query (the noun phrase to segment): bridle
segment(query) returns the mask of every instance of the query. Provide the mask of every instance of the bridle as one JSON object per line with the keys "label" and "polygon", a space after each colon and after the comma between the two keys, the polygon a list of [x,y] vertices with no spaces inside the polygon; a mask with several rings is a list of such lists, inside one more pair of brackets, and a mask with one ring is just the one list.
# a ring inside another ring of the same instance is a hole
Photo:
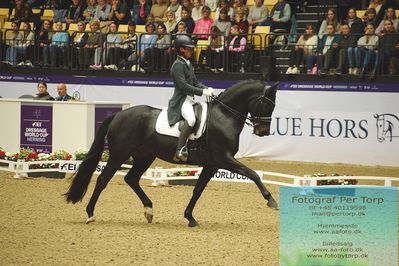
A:
{"label": "bridle", "polygon": [[[260,123],[264,123],[271,122],[272,118],[272,117],[255,116],[255,117],[250,116],[246,116],[242,114],[236,110],[230,107],[222,102],[215,96],[211,96],[212,99],[220,104],[224,107],[237,118],[244,123],[249,126],[254,127]],[[275,102],[267,97],[263,94],[263,95],[257,98],[257,102],[259,102],[263,104],[266,103],[270,103],[274,106],[275,106]],[[248,120],[249,122],[246,121]]]}

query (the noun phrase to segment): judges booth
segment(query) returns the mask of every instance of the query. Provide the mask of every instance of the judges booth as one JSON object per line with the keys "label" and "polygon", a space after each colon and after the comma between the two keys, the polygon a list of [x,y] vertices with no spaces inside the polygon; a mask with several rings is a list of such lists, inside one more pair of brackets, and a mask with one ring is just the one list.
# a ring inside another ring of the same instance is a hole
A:
{"label": "judges booth", "polygon": [[51,153],[55,151],[64,150],[70,153],[83,149],[89,149],[94,138],[95,133],[105,118],[114,113],[130,107],[130,103],[122,102],[80,102],[70,101],[66,102],[52,101],[43,101],[20,99],[0,99],[0,123],[2,126],[0,132],[0,147],[10,152],[17,152],[22,148],[31,148],[37,152]]}

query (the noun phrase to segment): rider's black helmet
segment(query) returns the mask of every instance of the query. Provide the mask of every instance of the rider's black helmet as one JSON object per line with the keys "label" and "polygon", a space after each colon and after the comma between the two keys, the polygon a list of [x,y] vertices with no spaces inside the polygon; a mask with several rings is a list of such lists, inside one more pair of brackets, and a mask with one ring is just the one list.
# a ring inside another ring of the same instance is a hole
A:
{"label": "rider's black helmet", "polygon": [[188,35],[187,35],[180,34],[176,36],[175,44],[176,48],[187,47],[195,48],[195,46],[191,39]]}

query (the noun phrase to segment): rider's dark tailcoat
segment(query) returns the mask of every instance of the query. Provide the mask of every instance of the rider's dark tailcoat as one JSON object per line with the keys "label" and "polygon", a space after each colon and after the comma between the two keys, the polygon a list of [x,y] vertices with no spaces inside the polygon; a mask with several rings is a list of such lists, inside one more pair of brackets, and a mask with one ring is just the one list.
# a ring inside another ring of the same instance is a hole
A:
{"label": "rider's dark tailcoat", "polygon": [[195,75],[194,70],[192,64],[188,65],[183,58],[178,56],[171,68],[170,73],[175,86],[174,93],[168,104],[168,121],[171,126],[183,119],[181,115],[181,108],[185,100],[187,95],[193,96],[196,95],[201,96],[204,88],[207,88],[203,84],[199,83]]}

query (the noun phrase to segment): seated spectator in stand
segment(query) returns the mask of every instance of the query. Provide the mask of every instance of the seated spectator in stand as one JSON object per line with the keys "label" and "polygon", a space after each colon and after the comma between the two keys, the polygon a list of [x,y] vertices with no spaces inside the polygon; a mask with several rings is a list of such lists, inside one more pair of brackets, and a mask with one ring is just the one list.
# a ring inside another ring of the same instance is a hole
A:
{"label": "seated spectator in stand", "polygon": [[289,67],[286,72],[286,74],[300,74],[300,67],[305,61],[308,56],[315,53],[316,48],[318,43],[318,37],[312,24],[307,24],[305,30],[305,34],[301,35],[300,37],[290,54],[290,62]]}
{"label": "seated spectator in stand", "polygon": [[229,17],[232,18],[234,13],[234,11],[232,7],[231,9],[229,2],[226,0],[220,0],[219,5],[220,6],[216,9],[215,16],[217,19],[219,16],[220,10],[222,9],[226,9]]}
{"label": "seated spectator in stand", "polygon": [[112,0],[112,5],[110,13],[108,15],[108,20],[113,21],[119,25],[120,24],[127,24],[131,18],[130,12],[126,3],[121,0]]}
{"label": "seated spectator in stand", "polygon": [[365,29],[366,25],[371,23],[372,24],[376,27],[378,26],[377,22],[377,18],[375,9],[374,8],[370,8],[366,10],[365,15],[361,18],[363,23],[363,29]]}
{"label": "seated spectator in stand", "polygon": [[83,47],[87,44],[88,37],[88,33],[85,32],[85,29],[86,25],[83,21],[79,21],[77,25],[78,30],[72,34],[71,39],[71,47],[72,61],[72,65],[75,65],[78,69],[82,69],[85,68]]}
{"label": "seated spectator in stand", "polygon": [[37,86],[37,91],[38,91],[37,95],[32,99],[36,100],[52,100],[53,102],[54,98],[47,92],[47,84],[44,82],[39,82]]}
{"label": "seated spectator in stand", "polygon": [[96,20],[92,20],[89,24],[90,28],[90,32],[88,35],[87,43],[86,44],[83,48],[85,49],[83,50],[84,56],[84,66],[93,69],[97,70],[102,68],[101,61],[101,55],[102,49],[103,37],[100,31],[100,21]]}
{"label": "seated spectator in stand", "polygon": [[270,13],[270,16],[260,25],[263,25],[270,26],[270,30],[273,31],[277,30],[277,29],[281,30],[282,29],[288,32],[290,31],[291,9],[289,4],[284,0],[278,0],[278,1],[273,7]]}
{"label": "seated spectator in stand", "polygon": [[177,21],[175,17],[175,13],[171,11],[167,11],[166,14],[166,19],[165,17],[166,22],[164,23],[167,31],[167,33],[171,33],[175,28],[177,24]]}
{"label": "seated spectator in stand", "polygon": [[244,34],[248,34],[249,26],[249,24],[245,17],[244,9],[240,7],[237,7],[235,10],[235,15],[231,23],[233,24],[231,25],[238,25],[240,29],[240,31]]}
{"label": "seated spectator in stand", "polygon": [[385,14],[385,11],[386,7],[383,0],[370,0],[370,3],[368,8],[372,8],[375,9],[376,13],[376,20],[374,26],[376,26],[377,27],[381,21],[382,21]]}
{"label": "seated spectator in stand", "polygon": [[195,22],[199,19],[202,18],[202,10],[203,6],[201,4],[200,0],[194,0],[193,3],[193,8],[191,12],[192,17]]}
{"label": "seated spectator in stand", "polygon": [[371,74],[371,76],[375,75],[378,59],[377,54],[378,56],[378,43],[379,39],[377,35],[375,35],[375,27],[373,23],[369,23],[366,27],[364,36],[360,38],[357,42],[357,46],[355,50],[356,56],[356,66],[360,66],[361,68],[359,72],[359,76],[362,80],[366,72],[368,67],[373,67]]}
{"label": "seated spectator in stand", "polygon": [[338,37],[335,33],[335,29],[333,24],[329,24],[328,26],[327,24],[327,32],[319,42],[317,48],[316,55],[310,55],[307,57],[306,64],[306,72],[309,74],[325,74],[325,70],[323,68],[323,64],[324,58],[327,53],[328,49],[332,48],[333,49],[337,49],[338,47]]}
{"label": "seated spectator in stand", "polygon": [[349,8],[348,12],[347,17],[344,21],[343,24],[347,24],[349,26],[351,35],[352,34],[355,34],[357,39],[360,38],[360,34],[363,34],[364,32],[364,26],[362,21],[358,16],[357,18],[356,9],[354,8]]}
{"label": "seated spectator in stand", "polygon": [[145,25],[147,22],[147,17],[150,13],[151,7],[147,2],[146,4],[146,0],[139,0],[139,4],[135,5],[133,9],[133,18],[137,26],[138,25]]}
{"label": "seated spectator in stand", "polygon": [[334,8],[330,8],[327,12],[327,16],[325,20],[324,19],[319,29],[319,34],[318,34],[320,39],[323,38],[324,35],[327,34],[327,25],[332,24],[336,30],[339,30],[340,28],[340,24],[338,21],[336,11]]}
{"label": "seated spectator in stand", "polygon": [[109,32],[106,37],[106,39],[104,43],[103,56],[104,68],[110,70],[118,70],[120,54],[120,46],[123,40],[121,34],[117,33],[118,29],[118,25],[115,23],[111,23],[109,27]]}
{"label": "seated spectator in stand", "polygon": [[61,83],[57,85],[57,91],[59,96],[55,98],[55,101],[64,101],[75,100],[74,97],[71,96],[67,94],[67,89],[66,84],[62,83]]}
{"label": "seated spectator in stand", "polygon": [[218,8],[218,2],[220,1],[216,0],[201,0],[203,6],[208,6],[211,10],[211,12],[216,12],[217,6]]}
{"label": "seated spectator in stand", "polygon": [[210,15],[210,8],[206,6],[204,6],[202,10],[202,16],[204,16],[195,23],[195,27],[193,33],[194,34],[205,34],[203,35],[193,35],[193,38],[196,39],[200,39],[207,40],[209,36],[208,35],[210,32],[211,26],[212,28],[213,20],[209,17]]}
{"label": "seated spectator in stand", "polygon": [[181,0],[181,4],[182,8],[187,8],[189,10],[190,14],[191,14],[191,13],[193,6],[191,2],[189,1],[191,0]]}
{"label": "seated spectator in stand", "polygon": [[52,28],[52,25],[50,20],[47,19],[43,21],[42,25],[42,29],[39,33],[38,36],[39,54],[39,58],[41,54],[42,60],[42,65],[46,67],[49,66],[50,54],[50,49],[48,48],[51,43],[53,32],[51,32]]}
{"label": "seated spectator in stand", "polygon": [[151,68],[155,70],[161,70],[161,68],[168,65],[167,63],[169,56],[169,49],[171,46],[171,38],[170,34],[167,34],[165,25],[162,23],[157,26],[157,33],[158,35],[153,49],[152,50],[152,63]]}
{"label": "seated spectator in stand", "polygon": [[397,28],[398,30],[398,23],[399,21],[395,13],[395,9],[391,7],[388,7],[385,11],[385,15],[383,20],[381,22],[376,29],[376,34],[379,34],[384,28],[385,19],[386,20],[391,20],[393,24],[394,28],[394,30],[395,32]]}
{"label": "seated spectator in stand", "polygon": [[84,10],[82,16],[83,20],[87,23],[93,19],[94,19],[95,15],[95,12],[97,8],[97,0],[87,0],[87,6]]}
{"label": "seated spectator in stand", "polygon": [[156,23],[159,23],[164,22],[164,19],[166,15],[167,8],[168,8],[166,4],[165,4],[163,0],[156,0],[156,3],[152,5],[150,12],[154,17]]}
{"label": "seated spectator in stand", "polygon": [[21,39],[18,45],[16,46],[10,47],[16,49],[13,55],[14,57],[15,55],[15,60],[13,61],[17,61],[17,59],[18,55],[22,55],[22,59],[18,65],[21,66],[28,66],[32,67],[33,65],[32,64],[34,52],[35,36],[34,32],[32,31],[30,23],[26,22],[27,23],[23,23],[23,30],[24,31],[20,32],[21,38]]}
{"label": "seated spectator in stand", "polygon": [[54,23],[61,22],[65,23],[66,22],[65,19],[67,11],[67,10],[71,4],[72,3],[71,0],[51,0],[50,2],[51,6],[54,10],[54,20],[53,18]]}
{"label": "seated spectator in stand", "polygon": [[59,63],[62,59],[65,67],[67,64],[67,58],[66,56],[67,48],[69,37],[68,33],[62,29],[63,26],[61,22],[57,22],[55,26],[56,28],[56,32],[52,37],[52,41],[50,46],[48,46],[50,50],[51,60],[51,64],[52,68],[57,66],[57,60]]}
{"label": "seated spectator in stand", "polygon": [[100,22],[109,20],[108,19],[108,15],[111,11],[112,8],[111,5],[107,4],[106,0],[98,0],[98,4],[94,13],[94,20],[99,20]]}
{"label": "seated spectator in stand", "polygon": [[[228,36],[227,47],[228,52],[227,57],[227,70],[230,72],[236,72],[241,68],[243,69],[239,70],[242,72],[243,70],[244,54],[247,41],[245,37],[246,36],[241,35],[240,32],[240,28],[236,25],[232,25],[230,31],[230,35]],[[220,70],[223,71],[223,69]]]}
{"label": "seated spectator in stand", "polygon": [[213,72],[222,71],[223,63],[223,52],[224,40],[225,38],[221,31],[215,26],[212,26],[211,29],[210,34],[212,34],[208,37],[207,50],[201,50],[200,56],[199,59],[199,63],[202,67],[203,61],[203,59],[206,58],[206,66]]}
{"label": "seated spectator in stand", "polygon": [[6,32],[6,36],[5,43],[7,47],[6,50],[6,61],[3,63],[14,65],[14,67],[17,63],[16,58],[16,46],[18,46],[19,45],[22,38],[22,36],[19,31],[19,26],[17,22],[12,22],[11,25],[11,31]]}
{"label": "seated spectator in stand", "polygon": [[12,21],[14,21],[20,24],[23,22],[33,22],[34,20],[34,16],[30,7],[25,1],[26,0],[15,0],[15,11],[14,16],[12,19]]}
{"label": "seated spectator in stand", "polygon": [[249,10],[248,19],[247,19],[250,26],[252,26],[253,31],[254,30],[256,26],[260,25],[266,21],[269,15],[269,11],[267,7],[264,5],[263,4],[263,0],[255,0],[255,5],[250,7]]}
{"label": "seated spectator in stand", "polygon": [[[389,75],[396,75],[398,74],[399,58],[399,38],[398,38],[393,50],[392,51],[392,52],[389,64]],[[397,34],[396,36],[398,36]]]}
{"label": "seated spectator in stand", "polygon": [[225,9],[220,10],[220,11],[218,19],[215,19],[212,26],[216,26],[221,31],[224,36],[228,36],[230,32],[231,23],[230,19],[228,15],[228,11]]}
{"label": "seated spectator in stand", "polygon": [[146,19],[147,23],[154,23],[156,25],[158,24],[155,22],[155,18],[152,14],[148,14],[147,18]]}
{"label": "seated spectator in stand", "polygon": [[130,21],[128,25],[128,29],[127,33],[123,39],[123,40],[120,47],[121,49],[121,59],[120,68],[127,70],[127,69],[131,70],[131,64],[129,67],[127,60],[127,59],[130,55],[134,53],[137,43],[136,25],[134,21]]}
{"label": "seated spectator in stand", "polygon": [[167,10],[168,11],[170,11],[174,13],[176,21],[180,21],[181,17],[181,13],[182,9],[181,5],[179,4],[177,0],[170,0],[170,4]]}
{"label": "seated spectator in stand", "polygon": [[72,3],[67,10],[65,18],[66,23],[68,24],[72,23],[76,23],[79,21],[83,20],[83,13],[84,9],[83,5],[82,0],[72,0]]}
{"label": "seated spectator in stand", "polygon": [[[357,71],[354,65],[355,57],[355,53],[354,53],[357,42],[358,36],[351,34],[349,25],[344,23],[341,27],[341,33],[339,37],[338,46],[338,54],[333,54],[334,50],[329,50],[327,54],[326,65],[325,69],[329,68],[330,61],[334,59],[338,62],[336,72],[337,76],[338,75],[342,74],[345,66],[346,60],[347,58],[349,68],[347,73],[350,75],[357,75]],[[334,57],[336,58],[329,58]]]}
{"label": "seated spectator in stand", "polygon": [[247,6],[245,4],[244,6],[243,0],[234,0],[233,5],[233,15],[232,17],[236,16],[237,9],[241,9],[243,11],[243,15],[244,19],[246,19],[249,13],[249,10]]}
{"label": "seated spectator in stand", "polygon": [[146,62],[145,61],[150,58],[151,52],[151,50],[155,45],[157,39],[157,35],[153,33],[155,33],[155,24],[153,23],[147,23],[145,27],[146,32],[140,35],[140,44],[137,50],[137,54],[133,53],[133,54],[129,56],[128,61],[132,62],[137,65],[134,65],[133,65],[131,70],[134,71],[145,72],[144,67]]}
{"label": "seated spectator in stand", "polygon": [[[194,28],[195,24],[194,20],[191,17],[189,10],[186,8],[182,8],[181,14],[181,18],[179,22],[184,22],[186,26],[186,32],[189,33],[193,33]],[[176,26],[173,32],[177,32],[177,26]]]}
{"label": "seated spectator in stand", "polygon": [[[395,46],[398,42],[398,37],[395,33],[394,25],[392,21],[388,19],[383,21],[384,23],[384,27],[382,31],[378,34],[379,38],[378,49],[378,59],[376,68],[378,69],[381,65],[381,73],[383,74],[392,72],[392,66],[390,63],[390,59],[393,54],[395,50]],[[373,77],[375,76],[375,72]]]}

